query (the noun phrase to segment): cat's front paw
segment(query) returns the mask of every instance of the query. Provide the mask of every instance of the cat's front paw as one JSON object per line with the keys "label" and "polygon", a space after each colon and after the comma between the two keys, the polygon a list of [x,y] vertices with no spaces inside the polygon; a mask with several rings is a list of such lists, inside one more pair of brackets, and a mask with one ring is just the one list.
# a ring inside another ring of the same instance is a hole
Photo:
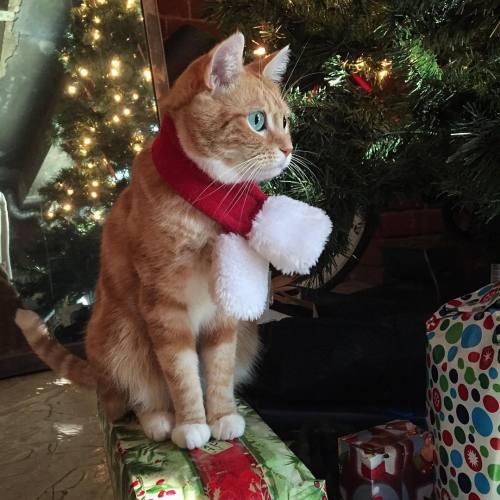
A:
{"label": "cat's front paw", "polygon": [[177,446],[191,450],[195,448],[200,448],[206,444],[210,438],[210,429],[207,424],[195,424],[181,424],[176,426],[173,430],[171,435],[171,439]]}
{"label": "cat's front paw", "polygon": [[240,414],[230,414],[222,417],[213,422],[210,427],[212,437],[217,440],[231,440],[239,437],[243,435],[245,430],[245,420]]}
{"label": "cat's front paw", "polygon": [[171,413],[163,411],[151,411],[149,412],[145,412],[138,414],[138,418],[146,436],[151,439],[158,442],[166,440],[170,436],[175,420],[174,415]]}

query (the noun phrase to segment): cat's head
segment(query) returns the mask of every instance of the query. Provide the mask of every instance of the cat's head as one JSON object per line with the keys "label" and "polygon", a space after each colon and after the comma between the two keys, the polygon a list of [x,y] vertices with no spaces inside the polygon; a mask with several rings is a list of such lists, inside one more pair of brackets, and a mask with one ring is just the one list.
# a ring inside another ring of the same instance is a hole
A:
{"label": "cat's head", "polygon": [[289,110],[281,95],[279,83],[285,72],[289,57],[288,47],[243,66],[244,36],[237,32],[219,44],[210,51],[193,62],[178,79],[167,97],[166,106],[175,124],[180,141],[186,154],[212,178],[225,183],[232,183],[252,180],[258,182],[272,178],[280,174],[290,163],[293,147],[290,135],[288,119]]}

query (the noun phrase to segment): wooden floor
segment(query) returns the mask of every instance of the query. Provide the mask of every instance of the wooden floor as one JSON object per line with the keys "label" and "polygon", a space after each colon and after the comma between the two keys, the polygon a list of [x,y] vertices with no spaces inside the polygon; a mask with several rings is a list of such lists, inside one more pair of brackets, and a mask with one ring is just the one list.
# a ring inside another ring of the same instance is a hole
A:
{"label": "wooden floor", "polygon": [[95,396],[93,392],[78,388],[50,372],[36,374],[0,380],[0,499],[5,500],[29,500],[33,499],[50,500],[109,500],[113,499],[103,448],[103,439],[97,418]]}

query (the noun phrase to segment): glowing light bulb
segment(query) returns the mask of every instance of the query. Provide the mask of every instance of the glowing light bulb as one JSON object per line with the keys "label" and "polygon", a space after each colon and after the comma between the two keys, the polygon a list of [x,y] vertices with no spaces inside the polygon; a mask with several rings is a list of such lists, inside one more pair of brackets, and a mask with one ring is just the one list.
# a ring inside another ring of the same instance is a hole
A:
{"label": "glowing light bulb", "polygon": [[82,147],[81,149],[80,147],[80,152],[82,156],[86,156],[88,152],[87,149]]}
{"label": "glowing light bulb", "polygon": [[98,196],[97,192],[93,191],[90,194],[91,197],[95,199],[98,197]]}
{"label": "glowing light bulb", "polygon": [[92,139],[88,137],[84,137],[83,139],[83,143],[86,145],[90,145],[92,143]]}
{"label": "glowing light bulb", "polygon": [[151,82],[152,78],[152,76],[151,72],[149,68],[147,68],[143,70],[142,74],[145,80],[149,82]]}
{"label": "glowing light bulb", "polygon": [[64,211],[69,212],[72,208],[71,204],[67,203],[65,204],[64,204],[62,208],[63,208]]}
{"label": "glowing light bulb", "polygon": [[82,67],[80,68],[79,69],[79,74],[84,78],[89,76],[89,70],[83,67]]}
{"label": "glowing light bulb", "polygon": [[111,67],[117,68],[120,67],[121,63],[121,61],[117,58],[113,58],[111,61]]}
{"label": "glowing light bulb", "polygon": [[71,188],[70,188],[67,190],[67,194],[71,196],[72,194],[73,196],[74,190]]}
{"label": "glowing light bulb", "polygon": [[107,0],[97,0],[97,3],[101,5],[103,5],[107,3]]}
{"label": "glowing light bulb", "polygon": [[386,67],[391,66],[392,63],[386,59],[385,59],[381,61],[381,66],[385,68]]}
{"label": "glowing light bulb", "polygon": [[266,53],[266,48],[262,46],[258,46],[253,52],[254,55],[259,56],[264,56]]}
{"label": "glowing light bulb", "polygon": [[47,218],[52,219],[54,216],[55,215],[53,211],[49,210],[46,214]]}
{"label": "glowing light bulb", "polygon": [[96,130],[95,127],[91,127],[88,129],[92,132],[96,132],[94,131]]}
{"label": "glowing light bulb", "polygon": [[99,182],[96,180],[95,180],[91,182],[91,184],[94,188],[95,187],[99,186]]}
{"label": "glowing light bulb", "polygon": [[117,101],[117,103],[121,102],[122,98],[123,97],[119,94],[115,94],[113,97],[116,103]]}
{"label": "glowing light bulb", "polygon": [[94,30],[92,36],[95,41],[97,41],[101,38],[101,34],[99,30],[95,29],[97,30]]}
{"label": "glowing light bulb", "polygon": [[68,94],[71,95],[75,95],[77,92],[77,87],[74,85],[68,85],[67,90]]}
{"label": "glowing light bulb", "polygon": [[65,53],[62,57],[63,62],[67,63],[69,60],[69,56],[66,54]]}
{"label": "glowing light bulb", "polygon": [[139,94],[135,92],[132,95],[132,99],[135,101],[139,99]]}
{"label": "glowing light bulb", "polygon": [[137,143],[133,145],[133,149],[135,152],[139,152],[142,151],[142,146],[139,144]]}
{"label": "glowing light bulb", "polygon": [[123,111],[122,110],[124,116],[130,116],[131,112],[132,111],[128,108],[124,108]]}
{"label": "glowing light bulb", "polygon": [[93,21],[96,24],[100,24],[101,22],[101,18],[98,16],[94,16]]}
{"label": "glowing light bulb", "polygon": [[93,162],[89,162],[85,165],[89,168],[93,168],[95,167],[95,163]]}
{"label": "glowing light bulb", "polygon": [[111,68],[110,72],[110,76],[113,77],[118,77],[120,73],[118,69],[116,68]]}
{"label": "glowing light bulb", "polygon": [[127,0],[126,7],[128,9],[130,9],[134,7],[135,5],[135,0]]}
{"label": "glowing light bulb", "polygon": [[102,216],[100,212],[94,212],[92,216],[94,220],[98,221],[101,220]]}
{"label": "glowing light bulb", "polygon": [[121,121],[119,116],[118,115],[114,115],[112,118],[112,121],[116,124],[120,123],[120,121]]}

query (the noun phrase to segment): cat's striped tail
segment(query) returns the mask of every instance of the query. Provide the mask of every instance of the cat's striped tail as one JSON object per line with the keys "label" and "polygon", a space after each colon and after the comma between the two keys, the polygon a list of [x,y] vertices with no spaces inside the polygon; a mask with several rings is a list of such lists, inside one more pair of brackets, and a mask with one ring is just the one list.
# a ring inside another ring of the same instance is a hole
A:
{"label": "cat's striped tail", "polygon": [[33,350],[51,369],[61,376],[68,379],[78,385],[91,388],[96,387],[96,381],[88,362],[73,354],[60,344],[57,340],[50,336],[47,327],[41,318],[33,311],[22,309],[18,309],[16,314],[15,321]]}

